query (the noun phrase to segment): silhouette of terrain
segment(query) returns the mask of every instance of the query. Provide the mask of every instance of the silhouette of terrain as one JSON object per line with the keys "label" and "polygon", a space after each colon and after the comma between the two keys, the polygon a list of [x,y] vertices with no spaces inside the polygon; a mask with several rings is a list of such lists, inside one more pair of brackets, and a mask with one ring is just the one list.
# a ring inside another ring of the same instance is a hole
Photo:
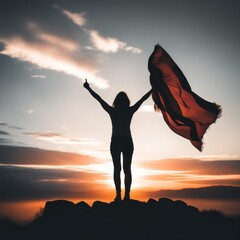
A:
{"label": "silhouette of terrain", "polygon": [[188,240],[209,239],[240,240],[240,218],[232,218],[224,216],[222,213],[214,210],[204,211],[200,212],[196,207],[188,206],[185,202],[178,200],[174,201],[167,198],[160,198],[158,201],[150,198],[147,202],[143,202],[136,200],[131,200],[127,202],[113,203],[115,202],[108,203],[99,201],[95,201],[91,207],[86,202],[82,201],[76,204],[65,200],[47,201],[44,208],[38,212],[32,222],[24,226],[19,226],[6,219],[0,220],[1,235],[5,236],[5,239],[107,239],[141,239]]}
{"label": "silhouette of terrain", "polygon": [[151,192],[149,195],[152,197],[165,196],[163,197],[174,198],[187,198],[208,199],[240,199],[240,187],[228,186],[208,186],[210,187],[192,188],[188,188],[177,190],[160,190],[155,192]]}

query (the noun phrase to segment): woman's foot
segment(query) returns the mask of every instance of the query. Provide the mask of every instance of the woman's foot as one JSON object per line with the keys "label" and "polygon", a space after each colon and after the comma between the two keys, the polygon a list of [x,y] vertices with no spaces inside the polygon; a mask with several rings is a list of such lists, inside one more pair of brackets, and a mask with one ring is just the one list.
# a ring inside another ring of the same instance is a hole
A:
{"label": "woman's foot", "polygon": [[124,199],[122,200],[126,201],[130,201],[130,195],[129,194],[125,194]]}
{"label": "woman's foot", "polygon": [[115,199],[114,200],[115,203],[121,202],[121,200],[122,200],[120,195],[116,195]]}

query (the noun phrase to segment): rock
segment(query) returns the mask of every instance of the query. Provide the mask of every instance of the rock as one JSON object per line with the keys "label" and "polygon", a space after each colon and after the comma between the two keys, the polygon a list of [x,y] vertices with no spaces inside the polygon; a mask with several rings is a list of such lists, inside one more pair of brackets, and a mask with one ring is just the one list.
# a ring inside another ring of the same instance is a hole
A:
{"label": "rock", "polygon": [[193,206],[188,206],[188,211],[189,211],[193,214],[199,214],[200,213],[199,209]]}
{"label": "rock", "polygon": [[20,239],[73,239],[77,238],[82,239],[139,239],[165,239],[174,240],[179,239],[210,240],[214,239],[223,240],[228,239],[235,240],[238,233],[240,221],[236,219],[230,219],[222,215],[218,212],[201,212],[196,208],[188,205],[184,202],[180,200],[174,201],[167,198],[162,198],[157,201],[153,199],[149,199],[146,203],[137,200],[123,201],[117,204],[95,201],[91,208],[86,202],[82,201],[76,204],[69,201],[62,200],[47,202],[45,206],[43,219],[25,227],[23,232],[25,235],[18,234],[17,229],[14,231]]}
{"label": "rock", "polygon": [[76,208],[85,209],[91,209],[91,206],[86,203],[87,202],[82,201],[80,202],[78,202],[75,206]]}
{"label": "rock", "polygon": [[174,203],[175,206],[182,207],[187,207],[187,205],[184,201],[180,200],[175,200]]}
{"label": "rock", "polygon": [[150,198],[147,202],[147,206],[149,207],[153,207],[151,208],[156,207],[158,206],[158,202],[154,199],[152,199]]}
{"label": "rock", "polygon": [[172,200],[168,198],[160,198],[158,201],[159,204],[164,205],[172,205],[173,204],[173,200]]}
{"label": "rock", "polygon": [[109,207],[109,204],[105,202],[99,201],[98,200],[94,202],[92,206],[93,209],[105,209]]}
{"label": "rock", "polygon": [[57,218],[55,217],[63,216],[72,211],[73,211],[75,205],[73,204],[75,203],[65,200],[57,200],[53,201],[47,201],[45,205],[43,216],[44,218],[48,218],[52,217]]}

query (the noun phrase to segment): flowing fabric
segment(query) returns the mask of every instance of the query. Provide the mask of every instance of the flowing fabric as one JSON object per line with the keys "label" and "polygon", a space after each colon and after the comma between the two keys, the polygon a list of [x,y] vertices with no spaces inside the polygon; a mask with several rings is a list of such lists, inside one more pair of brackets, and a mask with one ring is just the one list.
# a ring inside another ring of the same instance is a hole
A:
{"label": "flowing fabric", "polygon": [[160,45],[156,45],[153,52],[149,58],[148,67],[150,74],[150,82],[153,87],[152,97],[155,104],[155,111],[161,111],[165,121],[172,131],[181,136],[191,141],[192,145],[202,152],[202,139],[204,134],[210,125],[215,122],[218,117],[220,117],[221,111],[221,107],[214,103],[209,102],[200,97],[191,90],[189,83],[180,69],[170,56]]}

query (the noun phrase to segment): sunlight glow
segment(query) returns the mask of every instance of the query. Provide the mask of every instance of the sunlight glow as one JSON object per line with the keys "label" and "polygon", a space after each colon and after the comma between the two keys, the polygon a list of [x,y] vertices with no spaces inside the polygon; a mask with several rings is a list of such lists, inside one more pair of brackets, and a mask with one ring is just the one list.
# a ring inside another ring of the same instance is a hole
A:
{"label": "sunlight glow", "polygon": [[[222,175],[210,175],[206,174],[202,175],[196,174],[192,174],[191,171],[159,170],[155,170],[140,168],[134,165],[132,173],[133,177],[133,181],[132,186],[136,189],[142,189],[155,190],[171,188],[176,189],[180,187],[200,187],[205,186],[207,181],[210,185],[212,180],[212,182],[221,180],[223,182],[228,180],[233,181],[236,179],[240,179],[240,174]],[[94,174],[87,182],[91,184],[101,183],[114,189],[114,185],[112,177],[113,175],[113,165],[111,161],[106,161],[98,164],[78,165],[38,165],[4,164],[0,164],[0,166],[9,166],[21,168],[41,169],[64,170],[82,173],[87,173]],[[48,179],[44,178],[40,181],[51,181],[64,182],[68,180],[64,178],[60,178]],[[121,174],[123,180],[124,178],[123,170]],[[82,178],[81,182],[84,182]],[[104,176],[104,179],[101,177]]]}

